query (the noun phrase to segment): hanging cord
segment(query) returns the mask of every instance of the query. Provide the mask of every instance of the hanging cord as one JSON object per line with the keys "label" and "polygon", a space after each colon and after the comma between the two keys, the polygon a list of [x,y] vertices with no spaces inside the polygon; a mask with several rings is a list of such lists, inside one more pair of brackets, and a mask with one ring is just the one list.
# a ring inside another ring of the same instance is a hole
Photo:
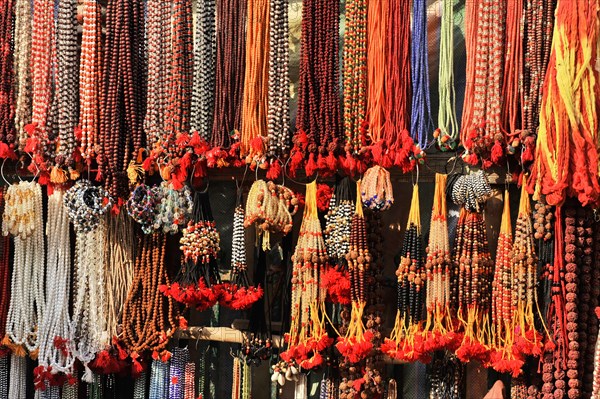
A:
{"label": "hanging cord", "polygon": [[427,30],[427,0],[414,0],[413,7],[413,30],[411,51],[411,67],[413,94],[412,101],[411,124],[411,136],[419,145],[423,149],[427,148],[428,144],[428,136],[432,128],[429,83],[428,51]]}
{"label": "hanging cord", "polygon": [[386,69],[386,34],[388,27],[388,23],[387,19],[389,15],[387,1],[369,1],[368,6],[367,35],[368,39],[367,52],[368,52],[367,63],[368,78],[367,107],[369,122],[369,136],[373,144],[379,142],[383,137],[383,132],[385,120],[386,99],[385,79],[388,72]]}
{"label": "hanging cord", "polygon": [[440,58],[438,75],[439,99],[438,124],[438,131],[434,132],[434,136],[437,134],[436,140],[439,148],[443,151],[456,149],[459,133],[456,112],[456,95],[454,81],[454,0],[443,0],[441,4],[443,9],[440,21]]}

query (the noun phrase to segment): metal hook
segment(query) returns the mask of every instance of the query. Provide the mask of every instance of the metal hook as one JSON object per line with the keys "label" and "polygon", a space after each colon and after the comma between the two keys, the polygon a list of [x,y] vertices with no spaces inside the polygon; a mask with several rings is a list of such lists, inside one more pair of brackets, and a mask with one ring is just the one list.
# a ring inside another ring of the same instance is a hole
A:
{"label": "metal hook", "polygon": [[0,174],[5,183],[9,186],[12,184],[10,183],[9,183],[4,174],[4,166],[7,159],[8,158],[4,158],[0,167]]}
{"label": "metal hook", "polygon": [[317,180],[319,176],[319,173],[318,170],[315,176],[315,179],[307,183],[305,183],[299,182],[291,178],[287,173],[287,165],[289,161],[292,158],[288,158],[288,159],[284,165],[283,170],[283,174],[291,181],[299,185],[301,185],[305,186]]}

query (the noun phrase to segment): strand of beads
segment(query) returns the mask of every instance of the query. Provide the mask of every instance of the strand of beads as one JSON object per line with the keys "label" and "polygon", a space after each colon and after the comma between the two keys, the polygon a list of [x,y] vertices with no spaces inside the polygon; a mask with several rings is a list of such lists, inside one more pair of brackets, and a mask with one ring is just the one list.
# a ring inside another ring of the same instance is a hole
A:
{"label": "strand of beads", "polygon": [[[79,86],[79,69],[77,21],[77,0],[60,0],[56,28],[56,56],[55,95],[57,100],[58,114],[58,148],[55,159],[55,166],[74,168],[73,153],[75,149],[75,128],[78,122],[79,106],[78,90]],[[62,172],[58,170],[51,174],[51,182],[62,184],[69,178]]]}
{"label": "strand of beads", "polygon": [[[592,398],[597,397],[600,392],[600,340],[598,340],[599,332],[598,322],[600,319],[600,312],[599,306],[600,288],[597,284],[592,284],[591,291],[590,311],[595,312],[591,319],[590,333],[588,337],[588,342],[590,348],[595,347],[594,356],[591,366],[587,364],[589,360],[586,362],[587,372],[584,382],[584,386],[587,391],[592,393]],[[596,216],[593,226],[593,257],[594,261],[592,269],[592,281],[597,282],[600,278],[600,224]],[[591,391],[590,388],[590,382],[589,375],[592,368],[591,377]]]}
{"label": "strand of beads", "polygon": [[159,399],[169,397],[169,362],[162,362],[159,358],[152,361],[150,380],[149,399]]}
{"label": "strand of beads", "polygon": [[361,188],[361,196],[363,204],[368,208],[374,210],[386,210],[390,208],[394,201],[393,192],[389,171],[377,165],[376,165],[366,171],[363,177]]}
{"label": "strand of beads", "polygon": [[185,380],[184,385],[184,394],[183,399],[196,399],[195,390],[195,362],[188,362],[185,366],[184,376]]}
{"label": "strand of beads", "polygon": [[79,125],[81,132],[81,138],[79,151],[83,159],[89,164],[95,156],[98,144],[99,124],[100,113],[101,85],[101,8],[96,0],[85,0],[84,4],[79,79],[80,118]]}
{"label": "strand of beads", "polygon": [[289,145],[289,124],[290,120],[289,111],[289,33],[288,12],[289,0],[272,0],[268,3],[270,8],[269,49],[269,78],[268,113],[268,156],[282,157]]}
{"label": "strand of beads", "polygon": [[[39,183],[23,181],[18,184],[10,186],[7,191],[3,219],[3,235],[11,234],[14,240],[13,271],[11,281],[11,297],[6,328],[6,338],[3,343],[11,348],[12,352],[17,356],[25,356],[23,347],[32,352],[38,349],[37,329],[45,310],[44,286],[45,252],[43,221],[42,191]],[[22,224],[18,223],[14,218],[18,215],[22,215]]]}
{"label": "strand of beads", "polygon": [[163,135],[165,131],[165,121],[168,99],[168,78],[170,73],[171,45],[171,5],[161,0],[148,0],[147,5],[146,30],[146,45],[148,53],[147,65],[148,71],[148,83],[146,101],[146,113],[144,121],[144,127],[147,137],[147,145],[149,150],[153,150],[163,139]]}
{"label": "strand of beads", "polygon": [[[336,170],[338,163],[337,152],[340,148],[343,131],[341,118],[339,92],[339,25],[340,3],[335,0],[307,0],[302,8],[301,43],[298,88],[298,108],[296,120],[296,134],[293,139],[293,148],[291,152],[290,173],[294,174],[298,168],[305,166],[306,176],[312,176],[318,170],[322,173]],[[314,69],[315,62],[320,66]]]}
{"label": "strand of beads", "polygon": [[[562,369],[562,379],[557,378],[555,394],[559,389],[567,393],[570,398],[576,398],[580,395],[572,396],[571,391],[579,387],[571,387],[570,380],[577,380],[579,376],[578,369],[578,361],[580,356],[578,339],[579,337],[577,320],[579,315],[577,309],[579,285],[579,280],[577,276],[579,272],[579,258],[577,248],[577,213],[575,208],[565,208],[564,252],[565,270],[566,272],[564,276],[566,293],[565,298],[566,326],[567,335],[565,344],[567,349],[566,369]],[[565,384],[564,377],[566,371],[567,384]]]}
{"label": "strand of beads", "polygon": [[142,231],[146,234],[150,234],[154,231],[157,218],[158,208],[157,204],[161,203],[160,193],[160,186],[149,187],[144,184],[139,184],[132,192],[126,204],[127,212],[131,218],[141,226]]}
{"label": "strand of beads", "polygon": [[194,3],[196,8],[194,26],[194,67],[191,110],[191,127],[192,131],[197,131],[204,140],[209,142],[214,118],[215,83],[216,75],[216,41],[215,30],[216,8],[215,0],[202,0]]}
{"label": "strand of beads", "polygon": [[278,185],[272,182],[266,182],[262,180],[258,180],[253,183],[248,194],[246,205],[246,213],[244,226],[247,227],[253,224],[257,227],[257,235],[263,235],[263,249],[267,250],[270,249],[270,233],[281,233],[285,235],[291,231],[292,225],[292,217],[296,213],[298,206],[298,200],[292,191],[288,188],[282,185]]}
{"label": "strand of beads", "polygon": [[56,189],[48,198],[48,217],[46,227],[47,244],[46,271],[46,311],[41,319],[38,329],[38,334],[40,345],[38,359],[39,365],[55,374],[59,372],[67,374],[71,373],[74,360],[73,354],[68,350],[67,343],[73,338],[71,322],[69,312],[69,306],[71,275],[71,259],[69,221],[63,202],[64,192]]}
{"label": "strand of beads", "polygon": [[185,368],[190,356],[188,348],[179,348],[175,347],[172,352],[172,356],[170,360],[169,376],[168,399],[184,399]]}
{"label": "strand of beads", "polygon": [[138,378],[135,379],[133,393],[133,399],[146,399],[146,385],[147,375],[145,371],[143,371]]}
{"label": "strand of beads", "polygon": [[247,10],[247,0],[216,0],[220,26],[217,30],[216,43],[216,69],[215,86],[222,89],[215,91],[214,109],[220,112],[214,112],[214,118],[212,127],[211,146],[216,147],[228,147],[230,143],[230,136],[232,132],[237,132],[241,126],[241,108],[245,74],[238,72],[245,70],[246,50],[245,42],[246,38],[245,30]]}
{"label": "strand of beads", "polygon": [[17,131],[17,145],[19,150],[23,150],[25,146],[27,138],[27,134],[24,127],[31,122],[31,104],[32,100],[31,73],[30,64],[32,33],[32,5],[30,0],[16,0],[15,6],[14,29],[14,86],[16,99],[15,108],[15,127]]}
{"label": "strand of beads", "polygon": [[2,57],[0,63],[0,95],[5,99],[0,109],[0,157],[4,158],[11,155],[15,148],[16,134],[14,116],[15,118],[14,86],[13,82],[14,78],[13,49],[12,43],[13,29],[12,23],[15,12],[15,0],[5,0],[0,3],[4,11],[0,18],[0,45]]}
{"label": "strand of beads", "polygon": [[[88,366],[95,356],[109,344],[109,337],[107,331],[107,297],[105,288],[106,274],[105,267],[106,263],[103,243],[106,238],[106,219],[101,217],[93,229],[78,229],[76,221],[72,219],[76,230],[75,251],[75,267],[73,311],[72,319],[74,334],[73,351],[77,359],[83,363],[85,370],[82,380],[89,383],[93,383],[93,375]],[[67,193],[64,198],[67,202]]]}
{"label": "strand of beads", "polygon": [[[141,353],[146,350],[160,352],[164,350],[176,328],[175,307],[171,298],[158,294],[158,286],[164,284],[169,284],[169,280],[165,265],[165,250],[166,240],[165,236],[159,233],[154,233],[140,238],[134,266],[134,278],[128,296],[123,307],[122,326],[123,324],[122,338],[124,344],[132,354],[134,368],[139,370],[141,366],[138,359]],[[147,312],[148,308],[152,312]]]}
{"label": "strand of beads", "polygon": [[367,2],[363,0],[351,0],[346,5],[346,27],[344,41],[344,121],[346,141],[346,152],[358,153],[360,151],[364,134],[366,119],[367,61],[367,40],[366,36],[367,28]]}
{"label": "strand of beads", "polygon": [[[0,239],[0,285],[4,287],[0,296],[0,337],[4,337],[6,332],[6,326],[11,295],[10,294],[10,283],[11,279],[10,266],[10,254],[11,252],[10,237],[4,234]],[[4,212],[5,197],[6,193],[6,188],[0,189],[0,212]],[[2,346],[0,342],[0,358],[4,357]],[[6,365],[8,368],[8,363]]]}
{"label": "strand of beads", "polygon": [[10,368],[10,378],[8,390],[8,398],[21,398],[27,396],[27,359],[23,357],[22,357],[15,354],[11,355]]}
{"label": "strand of beads", "polygon": [[153,227],[154,231],[161,231],[166,234],[176,234],[187,224],[191,217],[193,208],[193,202],[190,189],[186,186],[177,191],[172,185],[167,182],[162,182],[160,189],[160,200],[157,204],[157,208],[156,215]]}
{"label": "strand of beads", "polygon": [[511,278],[512,274],[512,262],[511,255],[513,238],[512,229],[512,225],[510,217],[510,202],[509,191],[505,189],[504,200],[504,205],[501,224],[496,252],[496,256],[494,278],[492,285],[492,318],[493,326],[497,340],[498,341],[493,343],[499,345],[504,336],[511,328],[509,327],[516,311],[516,307],[513,305],[512,296],[513,295]]}
{"label": "strand of beads", "polygon": [[0,398],[4,399],[8,399],[9,375],[9,368],[10,358],[8,354],[4,354],[0,356]]}
{"label": "strand of beads", "polygon": [[321,352],[332,343],[332,339],[328,337],[322,317],[324,302],[323,294],[319,288],[318,279],[320,271],[325,265],[328,260],[317,210],[316,199],[317,186],[315,181],[306,185],[306,204],[297,245],[293,256],[291,317],[291,323],[288,335],[287,350],[280,354],[281,359],[289,365],[299,366],[305,369],[310,369],[320,366],[323,361]]}
{"label": "strand of beads", "polygon": [[50,105],[53,99],[52,86],[52,74],[54,63],[54,33],[54,3],[43,0],[35,0],[33,4],[32,42],[30,63],[32,80],[32,111],[31,124],[25,126],[28,136],[27,144],[23,150],[32,154],[35,162],[42,172],[47,172],[45,161],[45,154],[51,144],[48,135],[48,122]]}

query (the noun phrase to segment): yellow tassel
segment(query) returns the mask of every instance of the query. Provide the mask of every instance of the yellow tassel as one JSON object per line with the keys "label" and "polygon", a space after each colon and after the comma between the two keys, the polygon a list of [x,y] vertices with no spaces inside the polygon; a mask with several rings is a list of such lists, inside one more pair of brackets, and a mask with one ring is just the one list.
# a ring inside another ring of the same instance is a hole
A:
{"label": "yellow tassel", "polygon": [[52,183],[59,184],[64,184],[68,179],[67,180],[67,176],[66,172],[61,168],[56,166],[52,168],[50,175],[50,180]]}

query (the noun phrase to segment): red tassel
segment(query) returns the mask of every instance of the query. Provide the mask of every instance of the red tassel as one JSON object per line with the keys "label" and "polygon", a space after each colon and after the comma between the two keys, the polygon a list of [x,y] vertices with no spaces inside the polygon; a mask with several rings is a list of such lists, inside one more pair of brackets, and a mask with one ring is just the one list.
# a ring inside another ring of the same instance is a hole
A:
{"label": "red tassel", "polygon": [[111,360],[110,356],[107,350],[102,350],[104,351],[99,352],[94,361],[94,367],[99,369],[104,370],[110,365],[111,361]]}
{"label": "red tassel", "polygon": [[497,164],[501,161],[504,155],[503,147],[502,146],[500,142],[501,141],[496,141],[492,148],[491,155],[491,159],[492,163]]}
{"label": "red tassel", "polygon": [[309,177],[314,175],[317,169],[317,165],[315,161],[314,153],[310,153],[309,159],[305,166],[306,176],[310,176]]}
{"label": "red tassel", "polygon": [[132,375],[134,378],[138,378],[142,373],[144,369],[143,365],[137,359],[132,359]]}
{"label": "red tassel", "polygon": [[148,156],[142,163],[142,167],[145,171],[149,171],[154,163],[154,159],[152,156]]}
{"label": "red tassel", "polygon": [[327,166],[326,158],[321,154],[319,154],[317,158],[317,167],[319,171],[327,171],[328,167]]}
{"label": "red tassel", "polygon": [[194,147],[200,146],[202,142],[200,136],[196,130],[192,135],[189,144],[190,146],[196,148]]}
{"label": "red tassel", "polygon": [[279,161],[275,160],[270,163],[266,176],[267,179],[272,180],[278,179],[281,174],[281,166]]}
{"label": "red tassel", "polygon": [[329,171],[333,173],[334,172],[337,170],[337,160],[333,153],[334,152],[330,152],[326,159],[327,167],[329,170]]}
{"label": "red tassel", "polygon": [[261,136],[256,137],[250,141],[250,145],[252,149],[255,153],[263,153],[264,151],[264,144],[263,140]]}
{"label": "red tassel", "polygon": [[308,138],[305,132],[301,129],[300,128],[294,138],[294,142],[297,147],[303,152],[306,148],[308,144]]}
{"label": "red tassel", "polygon": [[329,203],[332,196],[333,191],[331,187],[326,184],[318,184],[317,193],[317,206],[318,210],[322,212],[326,212],[329,207]]}
{"label": "red tassel", "polygon": [[186,133],[181,133],[177,136],[175,144],[180,147],[185,147],[187,144],[190,138],[188,134]]}
{"label": "red tassel", "polygon": [[28,136],[32,136],[34,134],[37,127],[37,124],[35,123],[31,123],[24,126],[24,130],[25,130]]}
{"label": "red tassel", "polygon": [[290,174],[293,178],[296,174],[296,172],[302,163],[304,157],[303,156],[302,152],[297,150],[293,154],[290,161]]}
{"label": "red tassel", "polygon": [[521,158],[521,159],[523,163],[528,162],[532,162],[534,159],[532,147],[526,146]]}
{"label": "red tassel", "polygon": [[33,153],[37,147],[38,145],[38,140],[35,138],[30,137],[30,138],[27,139],[25,148],[24,149],[25,152],[29,153]]}

